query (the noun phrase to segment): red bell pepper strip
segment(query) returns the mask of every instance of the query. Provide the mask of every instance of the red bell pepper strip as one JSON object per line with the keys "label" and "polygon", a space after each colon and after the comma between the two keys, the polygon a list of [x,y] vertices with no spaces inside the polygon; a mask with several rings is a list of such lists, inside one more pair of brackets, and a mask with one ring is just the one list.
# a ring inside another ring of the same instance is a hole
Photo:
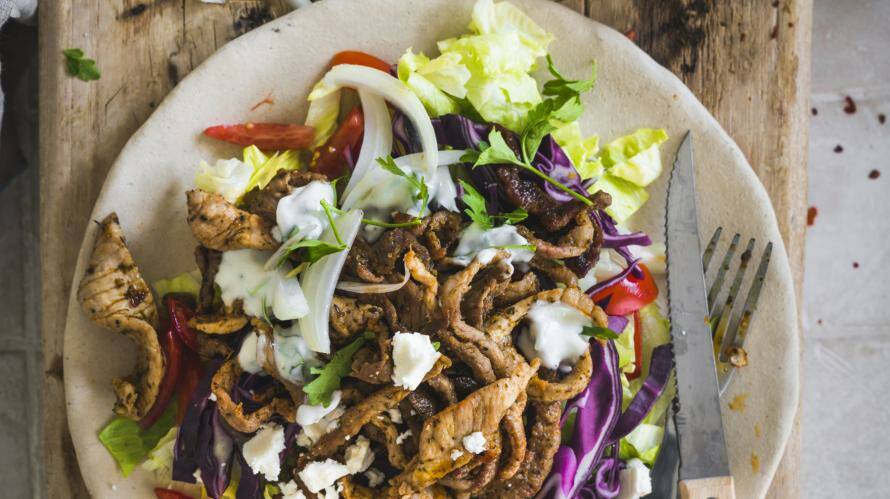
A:
{"label": "red bell pepper strip", "polygon": [[359,106],[349,112],[339,127],[326,143],[317,149],[313,154],[310,165],[311,169],[325,175],[331,179],[340,177],[348,173],[358,155],[363,140],[364,122],[363,112]]}
{"label": "red bell pepper strip", "polygon": [[163,334],[159,335],[160,342],[166,361],[165,372],[155,401],[152,407],[139,422],[141,428],[146,429],[152,426],[163,414],[173,397],[182,369],[184,346],[171,326]]}
{"label": "red bell pepper strip", "polygon": [[633,380],[641,376],[642,356],[642,338],[643,330],[641,318],[638,311],[633,313],[634,329],[633,345],[635,357],[634,364],[635,362],[635,370],[627,374],[627,380]]}
{"label": "red bell pepper strip", "polygon": [[331,61],[331,67],[344,64],[367,66],[388,73],[390,72],[391,65],[388,63],[372,55],[359,51],[344,51],[336,54]]}
{"label": "red bell pepper strip", "polygon": [[292,149],[296,150],[307,149],[312,145],[315,135],[315,129],[309,126],[297,124],[260,123],[246,123],[242,124],[223,125],[211,126],[203,131],[206,136],[227,142],[243,146],[253,145],[264,150],[283,150]]}
{"label": "red bell pepper strip", "polygon": [[598,291],[591,297],[595,303],[606,303],[604,310],[608,315],[625,316],[637,311],[654,301],[658,295],[658,289],[650,272],[644,264],[638,262],[637,267],[641,272],[642,277],[634,276],[632,272],[625,278],[612,285]]}
{"label": "red bell pepper strip", "polygon": [[157,499],[194,499],[190,496],[185,494],[171,489],[159,488],[155,488],[154,491]]}
{"label": "red bell pepper strip", "polygon": [[188,322],[191,317],[191,312],[186,305],[172,297],[168,296],[166,299],[166,304],[169,312],[170,326],[174,331],[182,342],[192,351],[197,353],[198,349],[197,342],[197,335],[193,329],[189,327]]}

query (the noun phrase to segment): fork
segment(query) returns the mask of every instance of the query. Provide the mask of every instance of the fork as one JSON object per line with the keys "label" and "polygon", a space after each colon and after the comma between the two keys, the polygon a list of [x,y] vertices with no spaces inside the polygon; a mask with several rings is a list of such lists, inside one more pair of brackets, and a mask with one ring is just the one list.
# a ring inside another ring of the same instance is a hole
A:
{"label": "fork", "polygon": [[[709,313],[713,339],[715,360],[720,394],[724,394],[738,368],[747,364],[747,354],[744,348],[744,342],[759,299],[771,258],[773,243],[769,242],[764,249],[753,280],[739,314],[733,314],[741,286],[750,264],[756,240],[751,237],[741,255],[729,291],[722,303],[718,298],[739,246],[742,235],[735,233],[719,266],[716,270],[708,290]],[[652,492],[648,497],[660,499],[677,497],[677,488],[679,465],[679,454],[673,410],[666,425],[662,446],[652,470]],[[703,271],[706,276],[723,232],[723,227],[717,227],[702,256]]]}

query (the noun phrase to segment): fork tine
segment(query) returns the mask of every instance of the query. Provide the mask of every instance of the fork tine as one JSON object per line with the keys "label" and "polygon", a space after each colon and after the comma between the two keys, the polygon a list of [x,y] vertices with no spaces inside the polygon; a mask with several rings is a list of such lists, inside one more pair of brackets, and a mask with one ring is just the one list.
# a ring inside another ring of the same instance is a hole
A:
{"label": "fork tine", "polygon": [[703,273],[707,273],[711,259],[721,236],[722,235],[723,227],[719,226],[715,231],[712,237],[703,254],[702,261],[703,259]]}
{"label": "fork tine", "polygon": [[714,353],[716,357],[721,352],[723,342],[727,329],[729,326],[738,293],[747,270],[755,242],[755,238],[751,238],[741,256],[740,261],[731,286],[724,303],[721,309],[717,310],[715,306],[715,312],[720,318],[716,328],[713,329],[714,341]]}
{"label": "fork tine", "polygon": [[720,356],[720,360],[725,363],[728,359],[727,351],[730,347],[743,347],[745,337],[751,321],[752,316],[756,309],[771,259],[773,245],[771,241],[765,249],[747,297],[739,317],[734,321],[733,326],[730,330],[729,336],[724,339],[728,347],[722,349]]}
{"label": "fork tine", "polygon": [[716,314],[714,313],[717,305],[716,298],[722,287],[725,276],[730,266],[730,263],[737,249],[740,238],[740,234],[736,233],[733,238],[729,247],[725,255],[715,278],[709,290],[707,298],[709,306],[709,316],[713,318]]}

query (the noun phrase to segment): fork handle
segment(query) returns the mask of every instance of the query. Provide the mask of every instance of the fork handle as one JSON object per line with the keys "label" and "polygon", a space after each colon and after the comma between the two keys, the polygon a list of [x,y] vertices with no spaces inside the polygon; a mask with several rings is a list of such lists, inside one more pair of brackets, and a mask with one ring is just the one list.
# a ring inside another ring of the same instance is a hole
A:
{"label": "fork handle", "polygon": [[679,482],[679,490],[681,499],[735,499],[734,483],[732,476],[719,477],[684,480]]}

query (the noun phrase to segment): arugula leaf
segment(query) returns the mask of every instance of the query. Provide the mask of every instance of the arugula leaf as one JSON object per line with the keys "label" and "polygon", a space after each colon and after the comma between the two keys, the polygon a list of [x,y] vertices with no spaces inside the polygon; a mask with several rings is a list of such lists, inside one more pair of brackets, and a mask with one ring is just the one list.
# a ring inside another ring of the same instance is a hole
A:
{"label": "arugula leaf", "polygon": [[433,348],[437,351],[439,351],[441,346],[441,343],[438,341],[434,341],[432,342]]}
{"label": "arugula leaf", "polygon": [[333,245],[324,241],[312,239],[303,239],[287,247],[276,266],[281,266],[293,252],[300,250],[300,258],[302,263],[311,264],[316,262],[325,256],[332,254],[337,253],[346,249],[346,244]]}
{"label": "arugula leaf", "polygon": [[619,338],[619,334],[606,327],[594,326],[584,326],[581,334],[585,336],[592,337],[605,340],[614,340]]}
{"label": "arugula leaf", "polygon": [[470,184],[461,179],[459,181],[465,192],[461,198],[463,202],[468,208],[464,211],[470,218],[470,219],[484,230],[492,229],[493,223],[487,212],[486,201],[484,197]]}
{"label": "arugula leaf", "polygon": [[515,224],[520,222],[524,220],[528,217],[528,212],[524,209],[520,207],[508,213],[504,213],[497,215],[493,215],[492,218],[500,218],[504,219],[506,224]]}
{"label": "arugula leaf", "polygon": [[562,75],[556,68],[551,56],[548,53],[547,58],[549,72],[553,75],[555,79],[545,83],[542,94],[548,96],[577,95],[589,91],[594,87],[597,77],[597,66],[595,62],[592,65],[591,78],[586,80],[569,80]]}
{"label": "arugula leaf", "polygon": [[175,424],[176,408],[176,402],[173,401],[154,425],[147,429],[142,430],[136,421],[121,417],[116,417],[102,429],[99,435],[99,440],[106,448],[118,464],[124,477],[128,476],[136,466],[147,458],[150,451],[156,447],[161,438],[165,436]]}
{"label": "arugula leaf", "polygon": [[345,249],[345,244],[341,238],[339,234],[338,229],[333,217],[331,204],[330,206],[326,200],[322,199],[320,202],[327,218],[330,226],[337,241],[339,245]]}
{"label": "arugula leaf", "polygon": [[95,60],[84,57],[84,52],[78,48],[70,48],[62,51],[66,59],[66,64],[69,74],[83,81],[99,80],[102,75],[97,67]]}
{"label": "arugula leaf", "polygon": [[406,173],[397,166],[391,155],[384,158],[377,158],[378,164],[385,170],[392,174],[406,179],[417,193],[413,195],[413,200],[421,202],[421,206],[417,216],[408,222],[392,223],[384,222],[371,219],[363,218],[362,222],[369,225],[387,228],[397,228],[415,226],[421,224],[420,216],[426,211],[429,201],[429,193],[424,177]]}
{"label": "arugula leaf", "polygon": [[332,393],[340,387],[341,378],[350,373],[352,357],[365,342],[374,338],[374,334],[366,331],[364,334],[345,347],[335,352],[330,361],[321,368],[312,367],[310,372],[318,376],[303,387],[303,391],[308,395],[310,405],[330,405]]}

